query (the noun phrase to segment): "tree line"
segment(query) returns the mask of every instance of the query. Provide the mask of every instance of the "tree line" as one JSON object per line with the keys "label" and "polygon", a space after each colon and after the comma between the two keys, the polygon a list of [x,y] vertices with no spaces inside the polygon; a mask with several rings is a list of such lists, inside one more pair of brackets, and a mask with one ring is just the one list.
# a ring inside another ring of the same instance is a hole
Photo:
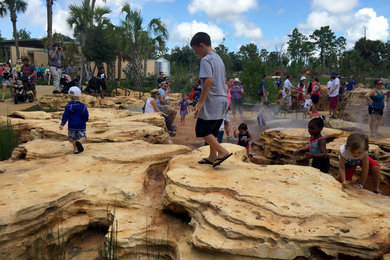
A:
{"label": "tree line", "polygon": [[[156,59],[162,56],[171,62],[172,88],[176,91],[190,91],[192,85],[197,79],[199,61],[189,45],[167,49],[168,30],[159,17],[146,22],[139,11],[132,10],[129,4],[123,3],[121,10],[122,18],[119,25],[114,25],[107,16],[113,11],[107,6],[96,6],[96,0],[84,0],[79,4],[69,4],[69,16],[65,19],[68,25],[74,32],[74,39],[57,33],[52,34],[52,7],[54,0],[46,0],[47,14],[47,36],[43,40],[49,50],[53,42],[60,42],[69,56],[81,69],[82,80],[94,70],[90,65],[92,61],[98,66],[106,62],[108,70],[108,79],[120,78],[118,69],[118,75],[114,75],[115,67],[122,68],[122,61],[128,61],[129,65],[127,69],[128,85],[139,90],[155,87],[152,80],[147,78],[145,67],[147,59]],[[346,39],[342,37],[337,37],[328,25],[314,31],[311,35],[303,35],[296,27],[289,35],[286,43],[276,47],[274,51],[269,51],[253,43],[242,45],[237,52],[229,50],[224,41],[213,49],[221,56],[225,64],[227,77],[240,77],[251,96],[255,94],[263,75],[282,75],[292,74],[295,78],[309,70],[312,75],[327,74],[332,71],[336,71],[345,76],[354,75],[356,79],[361,81],[368,77],[386,76],[390,68],[390,42],[374,41],[364,37],[357,41],[352,49],[346,49]],[[16,30],[17,13],[26,12],[28,2],[23,0],[0,0],[0,17],[9,14],[13,27],[13,37],[17,48],[19,37],[27,38],[31,35],[26,29]],[[18,47],[16,52],[19,58]]]}

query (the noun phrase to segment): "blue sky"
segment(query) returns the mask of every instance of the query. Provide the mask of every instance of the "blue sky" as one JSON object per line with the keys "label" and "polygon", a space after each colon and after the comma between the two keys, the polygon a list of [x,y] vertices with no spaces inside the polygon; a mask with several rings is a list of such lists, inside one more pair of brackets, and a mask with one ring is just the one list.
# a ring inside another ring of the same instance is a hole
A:
{"label": "blue sky", "polygon": [[[206,31],[211,35],[214,46],[224,41],[225,45],[232,51],[237,51],[240,46],[253,42],[257,44],[259,49],[265,48],[271,51],[277,49],[286,49],[287,37],[296,26],[303,34],[311,34],[314,30],[329,24],[337,36],[343,36],[347,39],[349,47],[353,46],[354,42],[363,36],[364,28],[366,28],[368,38],[374,40],[381,40],[386,42],[390,39],[389,33],[390,0],[250,0],[128,0],[131,7],[140,11],[146,23],[153,18],[160,18],[165,22],[169,32],[168,47],[182,46],[188,43],[192,35],[198,31]],[[45,0],[26,0],[29,4],[27,12],[18,16],[18,28],[25,28],[31,32],[31,36],[38,38],[46,35],[46,9]],[[74,33],[66,24],[69,3],[80,4],[82,0],[55,0],[53,16],[53,30],[70,36]],[[125,0],[106,0],[106,4],[101,0],[97,0],[98,5],[108,5],[113,11],[109,16],[114,24],[119,24],[121,17],[120,13],[121,3]],[[12,25],[8,16],[1,18],[1,34],[7,38],[12,38]]]}

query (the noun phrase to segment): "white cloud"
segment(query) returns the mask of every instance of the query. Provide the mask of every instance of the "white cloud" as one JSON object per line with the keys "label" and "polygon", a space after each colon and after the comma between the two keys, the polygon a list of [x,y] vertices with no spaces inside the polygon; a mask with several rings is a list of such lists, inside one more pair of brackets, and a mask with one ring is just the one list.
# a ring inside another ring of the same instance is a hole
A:
{"label": "white cloud", "polygon": [[386,42],[389,36],[389,26],[388,19],[383,16],[378,17],[375,11],[371,8],[364,8],[356,12],[354,16],[355,23],[352,27],[347,29],[348,39],[352,41],[356,41],[364,36],[364,27],[366,30],[366,34],[368,39],[373,40],[380,40]]}
{"label": "white cloud", "polygon": [[350,42],[355,42],[364,36],[364,28],[367,28],[367,38],[373,40],[378,40],[387,41],[389,34],[389,26],[388,19],[383,16],[377,16],[377,13],[371,8],[364,8],[357,11],[352,10],[358,5],[358,0],[346,0],[342,1],[336,0],[331,0],[327,1],[321,0],[312,0],[312,12],[308,15],[306,23],[299,25],[299,28],[304,29],[307,34],[309,30],[319,29],[320,27],[329,25],[333,31],[344,32],[347,39],[347,46],[351,46]]}
{"label": "white cloud", "polygon": [[198,0],[193,0],[188,6],[188,11],[192,14],[199,12],[205,12],[209,17],[216,18],[222,18],[226,19],[230,16],[234,16],[242,13],[248,11],[257,7],[257,0],[216,0],[212,1]]}
{"label": "white cloud", "polygon": [[357,0],[313,0],[311,5],[311,9],[315,11],[319,10],[323,10],[327,11],[331,13],[340,13],[350,11],[358,5],[359,1]]}
{"label": "white cloud", "polygon": [[70,37],[73,37],[73,29],[69,28],[66,21],[67,16],[68,18],[69,12],[68,10],[64,10],[58,7],[57,7],[53,13],[53,24],[52,29],[53,27],[53,33],[55,32],[60,33],[66,35]]}
{"label": "white cloud", "polygon": [[20,22],[22,20],[21,24],[23,25],[32,26],[30,25],[38,26],[42,26],[42,24],[45,28],[47,23],[46,20],[46,6],[42,1],[38,0],[30,0],[26,2],[28,3],[26,12],[22,14],[18,14]]}
{"label": "white cloud", "polygon": [[186,44],[190,42],[194,34],[198,32],[205,32],[209,34],[211,38],[212,42],[212,46],[216,46],[223,41],[226,35],[221,28],[216,25],[212,23],[205,24],[207,23],[199,22],[194,20],[191,22],[186,22],[176,25],[169,38],[170,41],[180,42]]}
{"label": "white cloud", "polygon": [[240,37],[242,36],[244,37],[258,40],[262,38],[263,37],[262,30],[259,28],[253,23],[242,20],[238,20],[234,22],[235,34],[236,37]]}

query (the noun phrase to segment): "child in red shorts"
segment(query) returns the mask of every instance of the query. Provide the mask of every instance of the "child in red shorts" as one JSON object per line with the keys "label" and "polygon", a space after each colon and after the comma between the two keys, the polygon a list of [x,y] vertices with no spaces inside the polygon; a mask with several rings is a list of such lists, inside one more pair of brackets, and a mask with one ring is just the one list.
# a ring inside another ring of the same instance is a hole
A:
{"label": "child in red shorts", "polygon": [[352,181],[353,174],[354,174],[357,166],[360,166],[362,169],[362,173],[359,180],[353,185],[354,188],[359,189],[363,189],[367,177],[369,173],[373,174],[375,181],[375,188],[373,192],[378,194],[382,194],[379,188],[381,178],[380,177],[380,165],[374,160],[368,156],[368,148],[369,144],[367,135],[362,133],[354,132],[348,138],[346,143],[340,147],[339,176],[339,180],[345,188],[347,181]]}

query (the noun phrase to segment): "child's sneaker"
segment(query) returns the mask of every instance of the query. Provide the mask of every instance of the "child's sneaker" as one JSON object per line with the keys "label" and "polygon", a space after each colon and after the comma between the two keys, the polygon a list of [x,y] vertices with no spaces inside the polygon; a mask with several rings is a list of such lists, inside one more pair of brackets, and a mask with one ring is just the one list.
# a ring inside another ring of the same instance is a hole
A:
{"label": "child's sneaker", "polygon": [[80,153],[84,151],[84,149],[81,143],[82,142],[76,141],[76,143],[75,144],[78,150],[78,153]]}

